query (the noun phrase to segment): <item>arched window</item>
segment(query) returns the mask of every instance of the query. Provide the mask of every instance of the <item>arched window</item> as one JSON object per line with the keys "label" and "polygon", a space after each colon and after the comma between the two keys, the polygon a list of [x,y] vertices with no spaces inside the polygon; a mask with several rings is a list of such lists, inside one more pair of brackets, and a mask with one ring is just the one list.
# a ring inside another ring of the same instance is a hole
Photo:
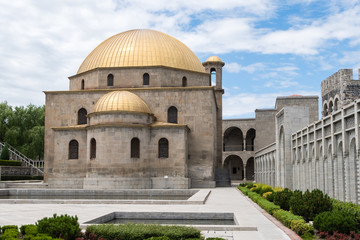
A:
{"label": "arched window", "polygon": [[211,81],[210,85],[212,86],[216,86],[216,69],[215,68],[211,68],[210,72],[211,76]]}
{"label": "arched window", "polygon": [[78,112],[78,125],[85,124],[87,124],[87,110],[83,108],[81,108]]}
{"label": "arched window", "polygon": [[177,124],[178,122],[178,111],[176,107],[172,106],[168,109],[168,121],[169,123],[173,123]]}
{"label": "arched window", "polygon": [[334,105],[334,111],[340,110],[339,109],[339,99],[337,98],[335,98]]}
{"label": "arched window", "polygon": [[158,157],[161,158],[168,158],[169,154],[169,144],[167,139],[166,138],[162,138],[159,140],[158,147]]}
{"label": "arched window", "polygon": [[327,116],[328,114],[328,107],[327,103],[324,103],[323,112],[323,116]]}
{"label": "arched window", "polygon": [[187,78],[184,76],[182,79],[182,87],[186,87],[187,85]]}
{"label": "arched window", "polygon": [[96,157],[96,141],[93,137],[90,142],[90,159],[95,159]]}
{"label": "arched window", "polygon": [[256,135],[256,133],[255,129],[252,128],[248,130],[246,136],[246,151],[254,151],[254,142]]}
{"label": "arched window", "polygon": [[111,74],[110,73],[107,77],[107,86],[113,86],[114,84],[114,76]]}
{"label": "arched window", "polygon": [[77,140],[71,140],[69,143],[69,149],[68,158],[71,159],[78,159],[79,145]]}
{"label": "arched window", "polygon": [[145,73],[143,76],[143,85],[149,85],[149,82],[150,78],[148,73]]}
{"label": "arched window", "polygon": [[81,84],[81,90],[84,90],[85,84],[84,79],[82,79]]}
{"label": "arched window", "polygon": [[331,114],[332,114],[333,110],[333,102],[332,99],[329,103],[328,113]]}
{"label": "arched window", "polygon": [[140,156],[140,140],[137,138],[133,138],[131,141],[131,158],[139,158]]}

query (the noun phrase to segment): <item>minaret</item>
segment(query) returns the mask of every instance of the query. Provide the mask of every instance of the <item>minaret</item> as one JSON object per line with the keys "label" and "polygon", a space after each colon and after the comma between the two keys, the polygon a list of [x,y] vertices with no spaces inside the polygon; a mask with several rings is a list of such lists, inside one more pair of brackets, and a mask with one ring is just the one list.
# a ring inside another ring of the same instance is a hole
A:
{"label": "minaret", "polygon": [[209,85],[211,85],[211,77],[214,73],[215,71],[216,81],[216,85],[214,86],[216,99],[217,103],[217,133],[216,140],[217,144],[216,153],[216,162],[215,167],[218,168],[222,168],[222,95],[224,94],[224,90],[222,88],[222,69],[225,64],[226,63],[222,62],[220,58],[216,56],[210,56],[203,64],[204,68],[205,66],[205,71],[210,74]]}

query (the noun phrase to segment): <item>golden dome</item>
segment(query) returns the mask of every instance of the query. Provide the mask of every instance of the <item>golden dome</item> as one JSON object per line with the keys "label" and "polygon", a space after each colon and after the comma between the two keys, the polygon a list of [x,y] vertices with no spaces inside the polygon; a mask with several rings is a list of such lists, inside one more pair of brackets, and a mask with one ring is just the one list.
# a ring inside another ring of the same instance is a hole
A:
{"label": "golden dome", "polygon": [[205,61],[208,62],[222,62],[220,58],[216,56],[212,56],[210,57]]}
{"label": "golden dome", "polygon": [[106,94],[100,98],[97,102],[95,106],[94,112],[102,112],[117,111],[136,112],[147,113],[151,114],[151,112],[148,106],[147,105],[141,98],[134,94],[130,92],[126,91],[114,91]]}
{"label": "golden dome", "polygon": [[77,73],[82,73],[96,68],[117,67],[164,66],[181,69],[199,72],[205,72],[204,68],[197,57],[188,47],[178,40],[166,34],[152,30],[132,30],[120,33],[109,38],[96,47],[85,59],[81,65]]}

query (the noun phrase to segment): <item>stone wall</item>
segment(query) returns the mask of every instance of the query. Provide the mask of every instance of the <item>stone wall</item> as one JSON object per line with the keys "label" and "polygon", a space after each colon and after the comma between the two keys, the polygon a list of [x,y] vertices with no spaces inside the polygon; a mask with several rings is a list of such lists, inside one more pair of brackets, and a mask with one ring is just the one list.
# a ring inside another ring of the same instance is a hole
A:
{"label": "stone wall", "polygon": [[[128,88],[137,88],[160,87],[182,87],[182,80],[185,76],[187,80],[187,86],[191,87],[196,86],[211,86],[210,79],[210,74],[206,73],[193,72],[184,70],[165,67],[158,66],[154,67],[150,67],[106,68],[100,68],[89,71],[88,72],[69,77],[70,81],[70,91],[81,90],[81,81],[84,80],[84,90],[95,89],[105,89]],[[114,86],[107,86],[107,77],[110,73],[114,76]],[[150,77],[149,85],[143,85],[143,73],[148,73]]]}

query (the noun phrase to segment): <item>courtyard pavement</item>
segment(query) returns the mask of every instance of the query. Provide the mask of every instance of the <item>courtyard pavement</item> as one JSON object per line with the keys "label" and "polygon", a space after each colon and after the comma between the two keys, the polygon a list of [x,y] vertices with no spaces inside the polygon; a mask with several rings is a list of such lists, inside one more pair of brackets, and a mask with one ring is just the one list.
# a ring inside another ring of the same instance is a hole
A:
{"label": "courtyard pavement", "polygon": [[214,188],[211,192],[205,204],[201,205],[181,204],[183,205],[162,205],[140,204],[4,204],[0,203],[0,225],[16,225],[33,224],[38,220],[44,217],[50,217],[55,213],[59,214],[77,215],[81,225],[90,220],[115,211],[122,212],[183,212],[233,212],[238,222],[239,226],[245,229],[241,231],[232,231],[235,229],[205,230],[201,232],[207,237],[221,237],[232,240],[255,240],[259,239],[276,240],[290,239],[288,235],[275,224],[264,215],[262,210],[258,208],[236,188]]}

